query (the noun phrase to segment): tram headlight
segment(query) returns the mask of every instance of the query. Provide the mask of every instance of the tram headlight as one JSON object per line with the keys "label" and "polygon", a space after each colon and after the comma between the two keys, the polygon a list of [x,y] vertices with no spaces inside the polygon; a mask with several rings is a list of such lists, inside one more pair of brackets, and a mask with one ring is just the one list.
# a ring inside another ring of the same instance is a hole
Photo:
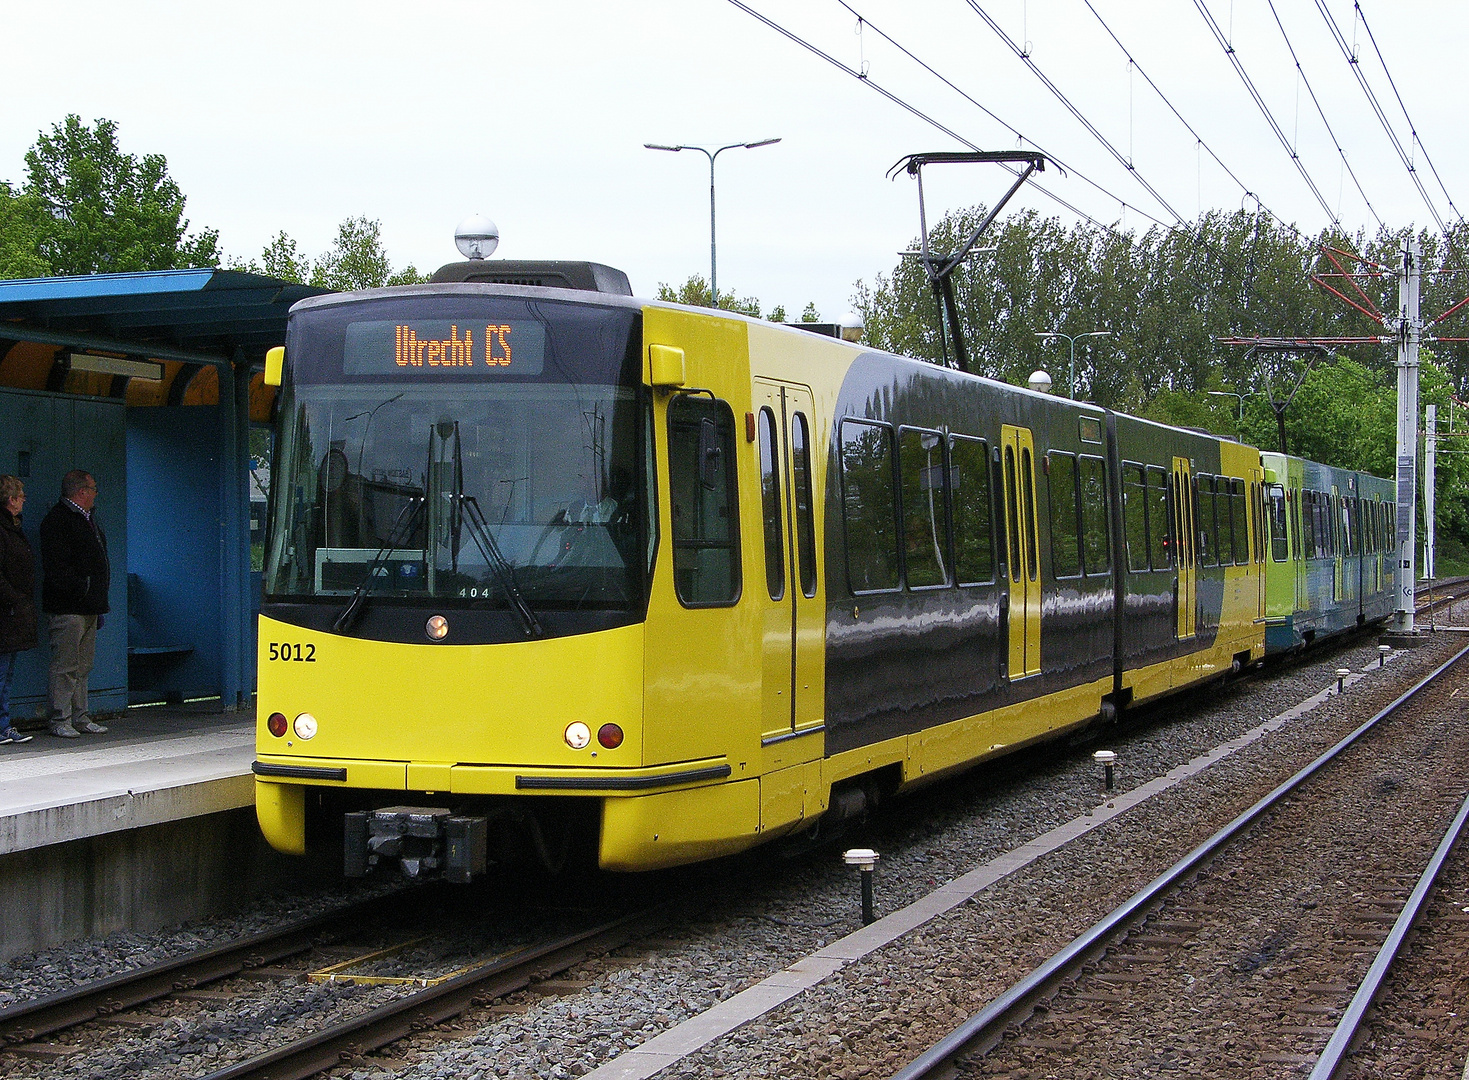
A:
{"label": "tram headlight", "polygon": [[589,745],[591,738],[591,733],[589,728],[585,723],[577,721],[568,725],[564,732],[564,739],[568,746],[575,750],[583,749]]}
{"label": "tram headlight", "polygon": [[443,615],[434,615],[427,620],[425,627],[425,632],[430,639],[436,641],[444,639],[449,634],[449,622]]}
{"label": "tram headlight", "polygon": [[268,717],[267,724],[267,728],[272,735],[276,737],[284,737],[288,728],[288,721],[284,714],[278,712],[274,712]]}
{"label": "tram headlight", "polygon": [[621,745],[624,739],[624,734],[620,726],[613,723],[607,723],[600,727],[597,734],[598,741],[603,748],[614,749]]}
{"label": "tram headlight", "polygon": [[296,735],[303,740],[309,740],[317,733],[318,725],[316,718],[309,713],[302,713],[297,716],[294,722],[293,727]]}

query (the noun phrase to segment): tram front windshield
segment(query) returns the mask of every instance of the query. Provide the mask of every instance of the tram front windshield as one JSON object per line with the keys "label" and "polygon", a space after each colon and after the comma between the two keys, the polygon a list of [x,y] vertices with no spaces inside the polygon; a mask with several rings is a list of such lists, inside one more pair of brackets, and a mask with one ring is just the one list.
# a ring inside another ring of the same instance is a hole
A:
{"label": "tram front windshield", "polygon": [[335,601],[366,592],[374,603],[433,603],[437,607],[502,607],[522,601],[533,609],[634,609],[642,605],[652,546],[647,480],[648,428],[639,354],[640,316],[630,308],[479,295],[424,294],[313,307],[293,315],[286,346],[291,368],[279,411],[271,538],[265,568],[265,592],[272,601]]}

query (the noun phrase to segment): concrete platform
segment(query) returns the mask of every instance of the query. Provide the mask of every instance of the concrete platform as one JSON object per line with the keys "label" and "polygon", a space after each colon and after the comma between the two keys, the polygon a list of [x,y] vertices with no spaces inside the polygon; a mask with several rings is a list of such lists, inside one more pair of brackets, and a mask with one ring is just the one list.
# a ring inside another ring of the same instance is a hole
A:
{"label": "concrete platform", "polygon": [[134,708],[105,720],[110,733],[64,740],[39,732],[30,743],[0,745],[0,961],[76,938],[99,937],[118,931],[147,931],[236,908],[252,897],[273,888],[308,888],[332,879],[327,867],[277,854],[264,843],[256,824],[253,805],[254,718],[250,712],[218,713],[216,701],[192,705]]}
{"label": "concrete platform", "polygon": [[42,731],[30,743],[0,745],[0,856],[78,839],[253,806],[254,713],[223,714],[185,705],[133,709],[107,721],[109,733],[62,740]]}

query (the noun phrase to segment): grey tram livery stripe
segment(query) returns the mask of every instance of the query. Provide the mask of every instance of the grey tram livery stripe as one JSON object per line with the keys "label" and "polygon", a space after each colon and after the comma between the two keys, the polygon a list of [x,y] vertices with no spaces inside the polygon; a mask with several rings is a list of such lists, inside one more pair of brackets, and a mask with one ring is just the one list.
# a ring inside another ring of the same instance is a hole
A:
{"label": "grey tram livery stripe", "polygon": [[343,781],[347,780],[347,769],[343,767],[334,767],[274,764],[255,761],[252,765],[252,771],[259,776]]}
{"label": "grey tram livery stripe", "polygon": [[[1138,805],[1192,777],[1309,712],[1337,692],[1334,684],[1247,732],[1138,787],[962,875],[915,902],[843,938],[703,1012],[671,1028],[585,1074],[582,1080],[645,1080],[750,1021],[792,999],[853,962],[889,944],[927,922],[959,906],[979,892]],[[1366,671],[1345,678],[1344,686],[1362,678]]]}
{"label": "grey tram livery stripe", "polygon": [[601,777],[516,776],[516,788],[522,790],[536,789],[585,790],[637,790],[674,785],[712,779],[725,779],[733,773],[730,765],[724,764],[679,772],[636,777],[605,776]]}

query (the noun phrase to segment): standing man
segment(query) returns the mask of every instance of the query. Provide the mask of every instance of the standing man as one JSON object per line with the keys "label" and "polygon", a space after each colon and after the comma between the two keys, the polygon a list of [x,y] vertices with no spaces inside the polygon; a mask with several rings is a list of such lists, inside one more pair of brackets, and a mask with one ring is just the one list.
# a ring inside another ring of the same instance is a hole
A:
{"label": "standing man", "polygon": [[50,734],[73,739],[81,733],[102,734],[109,729],[93,721],[87,711],[88,678],[94,662],[96,634],[108,609],[110,574],[105,537],[93,513],[98,491],[94,476],[81,469],[69,471],[62,479],[62,497],[43,520],[39,531],[43,570],[42,609],[47,615],[52,653],[49,676],[49,712]]}

